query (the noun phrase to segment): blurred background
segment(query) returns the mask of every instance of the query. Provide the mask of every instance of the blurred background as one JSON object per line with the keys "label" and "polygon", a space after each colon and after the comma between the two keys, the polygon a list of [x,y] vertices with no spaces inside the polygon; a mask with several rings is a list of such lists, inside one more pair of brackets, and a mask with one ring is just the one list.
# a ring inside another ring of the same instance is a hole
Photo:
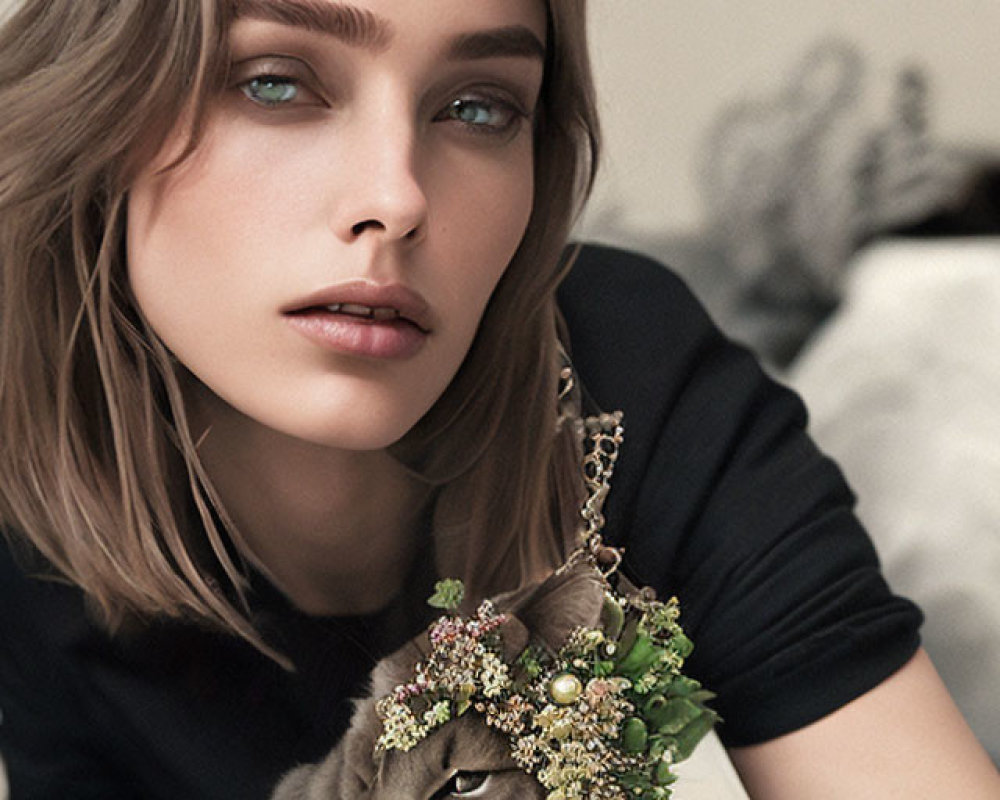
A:
{"label": "blurred background", "polygon": [[811,411],[811,429],[819,444],[839,461],[859,497],[859,513],[874,537],[892,586],[919,601],[926,612],[925,645],[977,733],[1000,765],[1000,327],[1000,60],[995,43],[1000,27],[1000,4],[993,0],[772,0],[673,2],[662,0],[593,0],[590,5],[592,47],[606,139],[601,174],[577,235],[643,251],[681,272],[727,334],[755,349],[775,375],[801,392]]}
{"label": "blurred background", "polygon": [[1000,28],[1000,5],[993,0],[881,0],[877,4],[856,0],[753,0],[739,4],[718,0],[684,3],[656,0],[596,0],[590,4],[592,44],[606,143],[600,178],[580,235],[612,242],[640,243],[684,268],[694,258],[691,281],[723,322],[778,361],[788,361],[798,344],[787,327],[806,324],[786,310],[783,331],[765,329],[770,320],[753,320],[729,307],[728,278],[765,296],[771,287],[786,300],[796,291],[801,314],[814,313],[836,298],[845,257],[875,236],[927,222],[933,216],[971,201],[981,170],[989,170],[1000,151],[1000,88],[996,74],[995,37]]}

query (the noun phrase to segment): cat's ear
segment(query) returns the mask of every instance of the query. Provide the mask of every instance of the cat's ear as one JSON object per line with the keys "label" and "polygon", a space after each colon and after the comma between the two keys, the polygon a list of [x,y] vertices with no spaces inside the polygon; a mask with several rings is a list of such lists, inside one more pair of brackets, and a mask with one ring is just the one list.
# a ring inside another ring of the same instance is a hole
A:
{"label": "cat's ear", "polygon": [[553,651],[559,651],[573,630],[579,627],[599,628],[604,601],[605,585],[603,580],[591,564],[581,563],[563,571],[555,573],[531,591],[510,598],[506,610],[529,630],[533,638]]}

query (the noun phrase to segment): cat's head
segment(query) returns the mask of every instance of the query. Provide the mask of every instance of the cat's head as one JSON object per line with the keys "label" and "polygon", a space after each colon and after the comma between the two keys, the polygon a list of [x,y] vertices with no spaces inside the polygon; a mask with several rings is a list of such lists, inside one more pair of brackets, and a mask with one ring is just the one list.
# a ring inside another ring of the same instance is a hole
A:
{"label": "cat's head", "polygon": [[[384,724],[376,709],[377,701],[413,679],[415,665],[427,656],[426,635],[422,635],[379,663],[371,675],[371,696],[358,702],[348,733],[323,763],[298,768],[283,779],[271,800],[395,800],[474,797],[501,800],[508,798],[544,798],[547,793],[537,781],[513,761],[508,736],[487,725],[485,718],[471,709],[434,730],[409,751],[393,749],[375,753]],[[512,657],[531,643],[556,653],[575,629],[592,628],[598,626],[604,601],[604,584],[593,568],[583,566],[558,573],[537,586],[494,599],[496,608],[508,617],[502,628],[505,648]]]}

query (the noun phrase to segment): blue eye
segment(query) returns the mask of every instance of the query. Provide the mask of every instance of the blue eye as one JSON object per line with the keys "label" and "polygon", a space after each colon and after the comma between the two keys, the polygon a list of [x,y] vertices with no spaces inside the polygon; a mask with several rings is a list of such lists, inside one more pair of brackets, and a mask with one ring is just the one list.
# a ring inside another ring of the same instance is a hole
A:
{"label": "blue eye", "polygon": [[450,102],[438,116],[438,120],[454,120],[478,132],[489,133],[505,133],[518,123],[525,115],[510,103],[489,99],[467,98],[459,98]]}
{"label": "blue eye", "polygon": [[274,75],[256,77],[242,84],[241,89],[248,99],[256,103],[270,107],[287,104],[295,100],[299,93],[299,89],[296,80]]}

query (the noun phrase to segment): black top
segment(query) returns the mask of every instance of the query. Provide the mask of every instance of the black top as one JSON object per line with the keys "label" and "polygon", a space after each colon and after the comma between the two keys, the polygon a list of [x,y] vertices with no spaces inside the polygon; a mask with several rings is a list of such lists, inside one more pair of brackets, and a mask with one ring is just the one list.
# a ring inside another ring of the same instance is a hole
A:
{"label": "black top", "polygon": [[[749,353],[723,338],[679,279],[654,262],[616,251],[588,246],[559,291],[559,301],[569,326],[574,363],[589,393],[602,408],[624,410],[626,436],[607,506],[606,539],[626,548],[625,568],[633,579],[681,599],[683,624],[697,645],[688,670],[719,694],[715,706],[725,720],[718,733],[729,746],[760,742],[806,725],[872,688],[905,663],[918,647],[919,610],[888,592],[868,539],[852,514],[852,495],[836,466],[819,453],[804,432],[807,417],[797,397],[767,378]],[[421,603],[399,600],[373,619],[333,619],[306,616],[262,582],[253,599],[267,634],[299,667],[289,674],[239,640],[185,625],[163,623],[113,641],[88,621],[76,589],[24,577],[0,545],[0,747],[10,772],[12,800],[39,798],[265,799],[281,773],[299,762],[317,760],[332,746],[346,724],[350,697],[362,692],[369,668],[427,621],[405,617]],[[432,577],[426,568],[418,594],[424,598]]]}

